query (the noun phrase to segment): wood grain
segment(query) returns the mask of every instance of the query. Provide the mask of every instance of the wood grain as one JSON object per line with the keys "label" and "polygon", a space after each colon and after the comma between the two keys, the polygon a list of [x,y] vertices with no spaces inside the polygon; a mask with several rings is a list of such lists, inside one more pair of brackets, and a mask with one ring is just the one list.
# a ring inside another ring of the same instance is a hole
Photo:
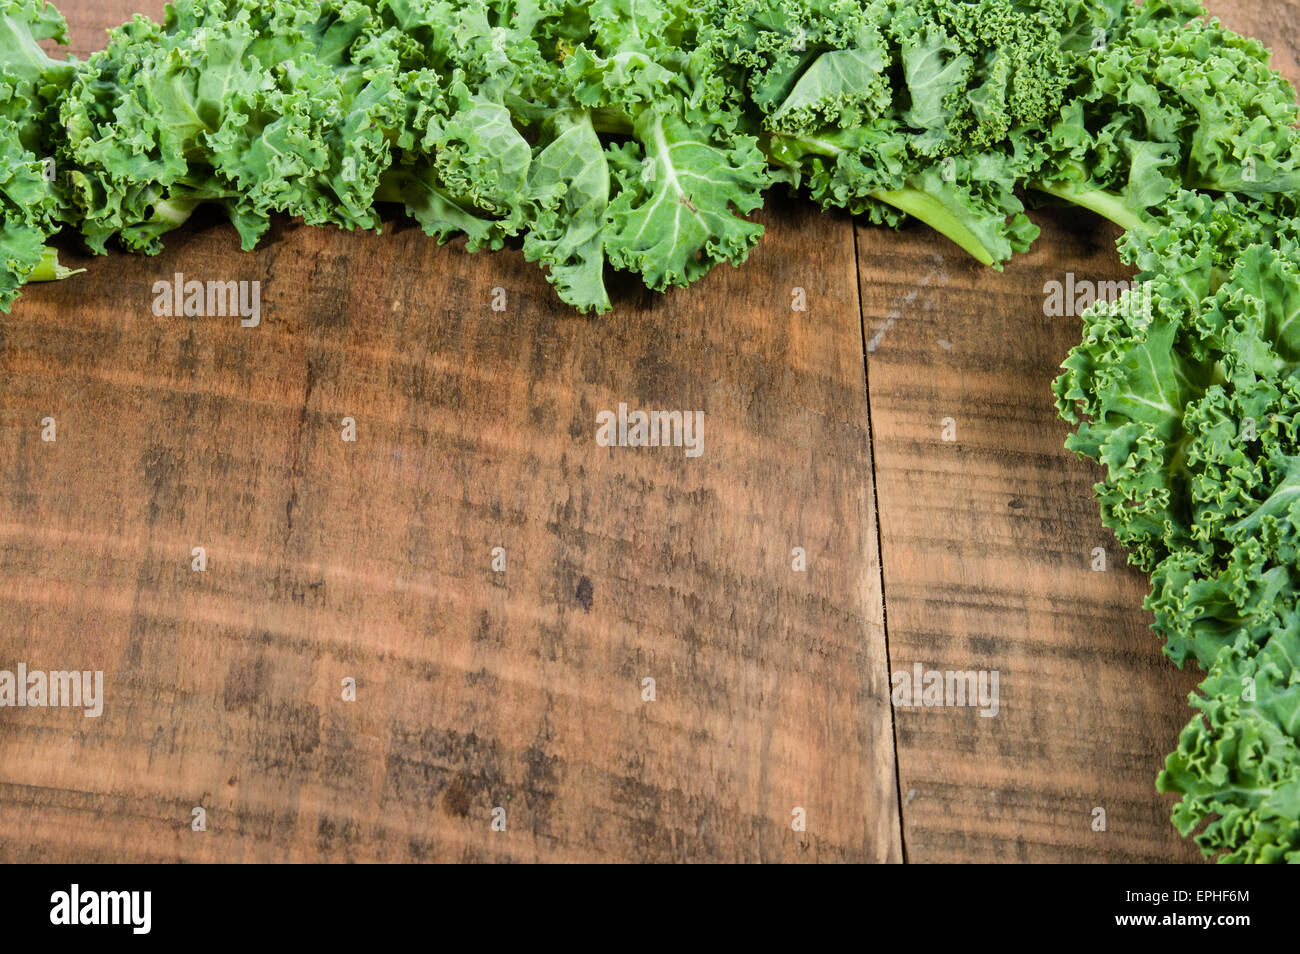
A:
{"label": "wood grain", "polygon": [[[1196,846],[1179,838],[1167,819],[1174,799],[1154,792],[1154,776],[1192,713],[1184,701],[1200,676],[1178,671],[1162,655],[1141,603],[1147,589],[1146,575],[1125,566],[1122,550],[1102,525],[1090,490],[1101,470],[1062,450],[1067,427],[1056,418],[1050,385],[1081,327],[1076,318],[1044,318],[1044,284],[1073,272],[1080,279],[1107,281],[1131,278],[1113,248],[1118,230],[1084,214],[1048,209],[1034,214],[1044,233],[1033,249],[998,275],[918,225],[896,234],[859,226],[858,242],[891,672],[926,669],[998,670],[1002,709],[995,718],[980,718],[975,709],[899,708],[895,716],[906,859],[915,862],[1141,862],[1198,860]],[[1295,24],[1300,21],[1300,1],[1219,3],[1209,6],[1227,25],[1277,46],[1276,64],[1294,82],[1299,78]],[[1107,571],[1091,570],[1096,547],[1106,549]],[[940,422],[954,420],[957,440],[943,441]],[[1106,831],[1092,830],[1095,808],[1106,810]]]}
{"label": "wood grain", "polygon": [[[154,261],[115,253],[72,282],[31,289],[0,326],[0,667],[104,669],[108,702],[100,720],[58,710],[0,709],[0,859],[8,861],[668,861],[888,861],[901,859],[857,296],[851,222],[779,200],[763,218],[772,229],[745,270],[721,270],[689,291],[661,297],[621,289],[613,316],[583,319],[559,305],[537,269],[515,252],[473,257],[404,226],[362,236],[280,222],[257,253],[239,253],[232,228],[212,221],[178,232]],[[244,330],[232,319],[159,319],[150,314],[152,283],[176,273],[263,282],[263,325]],[[598,448],[594,415],[618,407],[703,410],[705,450]],[[125,5],[68,5],[77,50],[99,43],[82,25],[123,20]],[[57,418],[58,443],[40,442],[38,421]],[[207,572],[190,571],[191,547],[207,547]],[[791,287],[807,289],[809,311],[791,311]],[[207,808],[208,831],[190,831],[192,807]],[[340,440],[343,417],[357,419],[357,443]],[[343,678],[358,680],[358,702],[341,700]],[[807,572],[791,570],[794,546],[808,551]],[[506,808],[506,832],[490,830],[493,808]],[[506,548],[506,573],[490,567],[495,546]],[[643,678],[656,679],[656,701],[642,701]],[[791,830],[794,808],[806,810],[807,831]],[[506,311],[491,310],[494,287],[506,290]]]}

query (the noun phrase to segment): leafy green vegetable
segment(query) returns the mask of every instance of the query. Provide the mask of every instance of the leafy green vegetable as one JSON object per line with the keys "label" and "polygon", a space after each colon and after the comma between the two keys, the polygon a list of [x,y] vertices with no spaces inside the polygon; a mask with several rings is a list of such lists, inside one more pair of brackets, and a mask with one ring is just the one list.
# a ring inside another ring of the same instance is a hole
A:
{"label": "leafy green vegetable", "polygon": [[57,254],[44,243],[59,227],[58,171],[47,145],[54,137],[51,108],[73,75],[73,64],[58,62],[47,56],[38,42],[49,39],[66,42],[65,23],[57,11],[37,0],[0,0],[0,153],[5,159],[0,165],[0,311],[8,312],[23,282],[65,278],[75,273],[58,265]]}
{"label": "leafy green vegetable", "polygon": [[1184,797],[1174,811],[1174,821],[1181,833],[1187,836],[1208,820],[1196,838],[1207,856],[1219,854],[1224,862],[1300,862],[1300,697],[1300,619],[1292,604],[1286,604],[1271,622],[1271,630],[1262,648],[1244,637],[1221,651],[1192,703],[1200,713],[1185,730],[1158,781],[1160,790],[1182,793]]}
{"label": "leafy green vegetable", "polygon": [[998,267],[1038,237],[1025,202],[1072,202],[1121,225],[1120,255],[1136,269],[1139,290],[1094,306],[1054,388],[1062,417],[1076,427],[1066,446],[1102,465],[1101,517],[1153,581],[1148,605],[1171,660],[1208,669],[1189,724],[1157,784],[1183,796],[1173,820],[1210,854],[1231,861],[1300,861],[1300,132],[1295,91],[1269,64],[1266,49],[1207,18],[1196,0],[228,0],[175,0],[161,24],[139,17],[112,32],[106,48],[83,61],[47,57],[40,41],[63,41],[63,19],[40,0],[0,0],[0,310],[7,310],[24,282],[68,277],[48,242],[62,228],[100,254],[112,243],[149,255],[202,204],[221,208],[250,249],[277,213],[347,229],[379,229],[383,205],[394,202],[440,242],[464,235],[469,251],[515,245],[544,268],[560,299],[583,311],[611,308],[605,280],[612,268],[634,272],[652,290],[691,283],[720,263],[741,264],[763,231],[747,217],[778,183],[881,225],[923,220],[985,264]]}

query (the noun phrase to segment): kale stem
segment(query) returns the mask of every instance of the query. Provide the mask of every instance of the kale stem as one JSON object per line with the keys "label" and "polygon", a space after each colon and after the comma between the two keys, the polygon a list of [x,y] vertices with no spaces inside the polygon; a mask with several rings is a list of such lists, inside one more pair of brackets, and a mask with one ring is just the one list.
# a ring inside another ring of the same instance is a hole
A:
{"label": "kale stem", "polygon": [[1094,212],[1119,225],[1127,231],[1137,230],[1145,224],[1144,218],[1126,205],[1121,197],[1105,190],[1083,187],[1067,180],[1053,183],[1037,181],[1030,183],[1032,188]]}
{"label": "kale stem", "polygon": [[154,222],[166,225],[169,229],[178,227],[186,222],[201,203],[200,199],[181,198],[177,197],[157,202],[154,206]]}
{"label": "kale stem", "polygon": [[57,250],[46,246],[42,251],[41,261],[27,278],[26,282],[41,282],[62,280],[85,271],[85,269],[70,269],[59,264]]}
{"label": "kale stem", "polygon": [[956,217],[937,199],[929,194],[913,188],[905,188],[900,190],[871,192],[871,196],[908,214],[933,228],[950,239],[984,265],[988,266],[994,264],[994,257],[973,232]]}

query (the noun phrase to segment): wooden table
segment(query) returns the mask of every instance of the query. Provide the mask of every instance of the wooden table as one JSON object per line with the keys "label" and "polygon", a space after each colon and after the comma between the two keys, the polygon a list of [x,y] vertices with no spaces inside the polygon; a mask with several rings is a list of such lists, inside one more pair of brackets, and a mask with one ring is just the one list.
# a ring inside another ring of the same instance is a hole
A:
{"label": "wooden table", "polygon": [[[1193,861],[1200,855],[1173,831],[1152,780],[1190,714],[1184,699],[1198,679],[1164,661],[1140,605],[1147,586],[1100,524],[1090,489],[1099,472],[1066,452],[1048,384],[1080,331],[1077,319],[1042,316],[1043,284],[1070,271],[1100,280],[1125,279],[1109,226],[1070,212],[1035,213],[1043,239],[999,275],[922,227],[883,232],[775,195],[759,217],[769,231],[749,262],[661,298],[619,283],[614,314],[590,319],[568,312],[518,251],[471,256],[406,227],[360,236],[280,221],[256,253],[239,253],[232,229],[211,219],[170,236],[163,256],[84,259],[89,274],[28,291],[0,328],[0,668],[103,669],[106,707],[98,720],[68,710],[0,708],[0,861]],[[262,282],[263,324],[154,317],[152,285],[176,272]],[[705,454],[596,446],[595,414],[619,406],[704,410]],[[1001,709],[890,709],[889,672],[930,668],[999,671]],[[1216,0],[1225,21],[1274,45],[1279,67],[1297,81],[1299,0]],[[73,51],[84,56],[135,8],[158,17],[157,0],[68,1]],[[57,419],[57,443],[40,440],[44,417]],[[806,289],[808,311],[791,310],[793,288]],[[356,442],[341,440],[344,417],[356,419]],[[192,570],[193,547],[206,549],[206,571]]]}

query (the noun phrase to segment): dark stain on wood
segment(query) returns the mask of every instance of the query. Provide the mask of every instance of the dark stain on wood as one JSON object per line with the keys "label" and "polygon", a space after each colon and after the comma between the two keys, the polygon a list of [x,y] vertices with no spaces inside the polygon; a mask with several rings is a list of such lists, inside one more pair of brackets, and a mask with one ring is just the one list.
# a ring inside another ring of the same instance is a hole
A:
{"label": "dark stain on wood", "polygon": [[593,602],[593,598],[594,594],[593,585],[589,577],[583,575],[579,580],[575,595],[578,602],[586,612],[590,612]]}

